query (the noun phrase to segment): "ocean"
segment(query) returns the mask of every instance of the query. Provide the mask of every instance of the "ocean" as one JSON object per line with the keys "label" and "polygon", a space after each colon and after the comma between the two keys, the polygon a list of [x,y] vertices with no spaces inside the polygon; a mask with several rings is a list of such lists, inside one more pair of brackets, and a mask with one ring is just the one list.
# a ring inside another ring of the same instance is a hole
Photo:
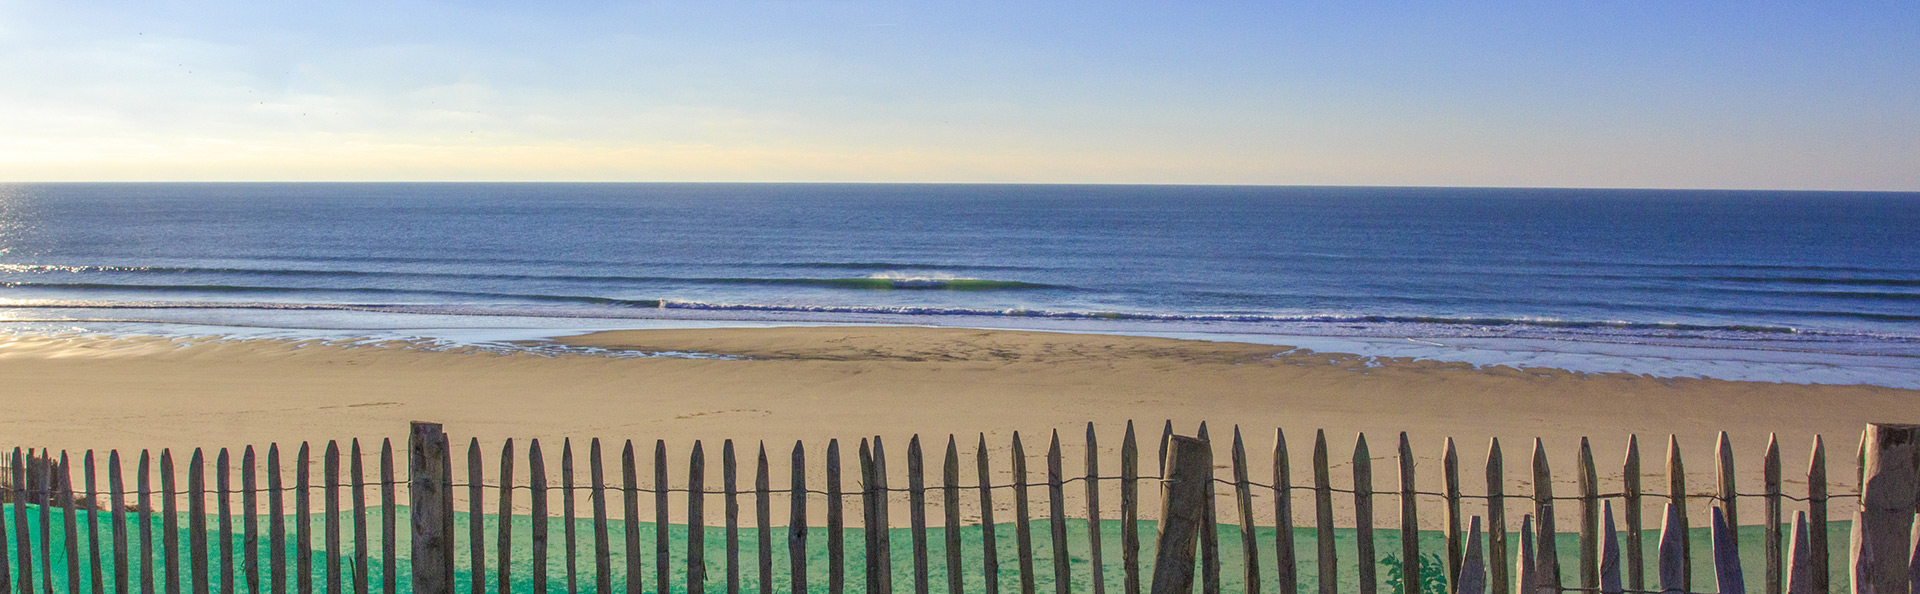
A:
{"label": "ocean", "polygon": [[1283,344],[1324,351],[1606,372],[1920,388],[1920,193],[1307,187],[860,184],[127,183],[0,185],[0,331],[348,339],[403,339],[513,349],[508,340],[604,329],[849,323],[927,325],[1152,335]]}

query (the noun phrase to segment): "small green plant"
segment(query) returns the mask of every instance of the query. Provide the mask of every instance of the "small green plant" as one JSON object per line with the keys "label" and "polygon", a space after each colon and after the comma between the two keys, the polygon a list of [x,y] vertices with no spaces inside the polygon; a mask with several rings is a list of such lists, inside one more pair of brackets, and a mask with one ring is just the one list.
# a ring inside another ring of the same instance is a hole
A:
{"label": "small green plant", "polygon": [[1438,554],[1420,556],[1419,565],[1419,587],[1417,592],[1409,592],[1406,586],[1404,563],[1397,557],[1389,554],[1379,562],[1385,567],[1386,581],[1390,591],[1399,594],[1448,594],[1448,581],[1446,564]]}

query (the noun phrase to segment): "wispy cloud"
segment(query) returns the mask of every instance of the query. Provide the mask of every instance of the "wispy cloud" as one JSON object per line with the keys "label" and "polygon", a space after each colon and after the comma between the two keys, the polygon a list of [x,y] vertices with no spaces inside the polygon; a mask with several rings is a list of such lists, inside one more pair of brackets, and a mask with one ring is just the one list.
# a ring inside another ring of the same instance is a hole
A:
{"label": "wispy cloud", "polygon": [[1683,7],[1409,9],[1365,6],[1339,11],[1261,6],[915,5],[852,2],[548,7],[400,5],[87,7],[0,4],[0,179],[513,179],[998,181],[1516,185],[1920,189],[1920,17],[1920,9],[1792,10],[1773,6],[1735,13]]}

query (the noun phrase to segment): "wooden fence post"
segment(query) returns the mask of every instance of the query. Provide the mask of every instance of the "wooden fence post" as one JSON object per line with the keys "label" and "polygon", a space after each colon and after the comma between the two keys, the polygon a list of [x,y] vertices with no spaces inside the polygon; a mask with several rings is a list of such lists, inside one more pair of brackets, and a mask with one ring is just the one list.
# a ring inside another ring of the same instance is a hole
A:
{"label": "wooden fence post", "polygon": [[1625,591],[1621,574],[1619,538],[1619,532],[1615,523],[1611,501],[1602,501],[1603,529],[1601,533],[1601,541],[1598,545],[1600,550],[1597,571],[1599,593],[1604,594],[1620,594]]}
{"label": "wooden fence post", "polygon": [[893,592],[889,515],[890,492],[887,479],[888,475],[883,440],[876,435],[873,439],[873,456],[874,462],[873,475],[876,504],[874,521],[877,529],[877,548],[866,551],[870,558],[878,552],[879,558],[871,560],[879,571],[877,583],[879,587],[869,591],[887,593]]}
{"label": "wooden fence post", "polygon": [[[706,571],[704,537],[705,533],[704,518],[704,496],[705,460],[703,443],[695,439],[690,457],[687,487],[687,533],[686,542],[687,560],[685,581],[687,594],[701,594],[705,593]],[[569,592],[577,591],[570,588]]]}
{"label": "wooden fence post", "polygon": [[[117,449],[109,452],[108,465],[110,499],[109,504],[112,511],[112,532],[114,559],[114,592],[124,594],[133,591],[129,588],[128,553],[128,534],[126,526],[126,500],[120,459]],[[252,451],[249,446],[247,457],[248,476],[252,477]],[[5,543],[0,543],[0,565],[5,565]],[[249,537],[246,542],[255,542],[255,538]],[[24,526],[16,526],[16,530],[24,530]],[[257,588],[251,591],[257,593]],[[250,551],[255,549],[249,546]]]}
{"label": "wooden fence post", "polygon": [[1065,518],[1062,454],[1057,430],[1053,432],[1047,455],[1047,476],[1050,538],[1054,559],[1054,584],[1057,594],[1071,594],[1071,557],[1068,545]]}
{"label": "wooden fence post", "polygon": [[796,440],[792,453],[792,461],[789,534],[788,544],[791,574],[790,583],[793,594],[805,594],[809,591],[807,587],[807,558],[806,547],[807,533],[807,512],[806,499],[807,491],[805,473],[805,453],[803,442]]}
{"label": "wooden fence post", "polygon": [[1660,589],[1665,594],[1688,591],[1685,574],[1687,561],[1683,545],[1687,537],[1687,531],[1678,505],[1670,502],[1666,507],[1663,522],[1663,528],[1658,543],[1658,559],[1657,563]]}
{"label": "wooden fence post", "polygon": [[1248,464],[1243,441],[1239,428],[1235,426],[1231,453],[1237,510],[1241,523],[1244,580],[1242,590],[1248,594],[1258,594],[1260,590],[1259,551],[1252,505],[1251,484],[1248,475]]}
{"label": "wooden fence post", "polygon": [[[825,475],[827,494],[828,583],[828,594],[841,594],[845,591],[844,527],[839,447],[836,439],[829,439],[826,452]],[[984,456],[984,436],[981,450]],[[987,559],[990,565],[992,558],[990,553]],[[994,547],[988,546],[986,551],[992,551]],[[983,510],[989,510],[990,506],[983,506]],[[983,511],[983,518],[988,512]],[[990,527],[992,522],[985,522]]]}
{"label": "wooden fence post", "polygon": [[1577,462],[1577,486],[1580,492],[1578,509],[1580,517],[1580,563],[1579,574],[1582,588],[1590,590],[1599,588],[1600,547],[1599,524],[1600,500],[1598,494],[1598,477],[1590,445],[1587,437],[1582,437]]}
{"label": "wooden fence post", "polygon": [[759,594],[772,594],[774,569],[771,518],[771,507],[772,489],[770,481],[770,465],[764,441],[758,444],[755,478],[755,494],[756,526],[758,530],[759,582]]}
{"label": "wooden fence post", "polygon": [[1505,480],[1503,468],[1504,458],[1497,438],[1492,438],[1490,442],[1486,466],[1487,488],[1487,565],[1489,594],[1509,594],[1510,590],[1508,567],[1508,545],[1505,520],[1504,491]]}
{"label": "wooden fence post", "polygon": [[[89,550],[88,556],[92,590],[93,594],[104,594],[104,574],[102,566],[99,519],[101,513],[91,513],[93,507],[98,505],[94,456],[92,450],[87,450],[84,460],[85,499],[88,503],[87,525]],[[221,495],[222,527],[225,532],[230,532],[230,524],[224,521],[228,518],[226,500],[225,450],[222,450],[222,472],[218,475],[223,482],[221,486]],[[5,571],[0,571],[0,584],[5,584],[7,575]],[[223,559],[231,558],[227,549],[223,549]],[[232,592],[230,585],[222,591],[228,593]],[[231,562],[226,562],[222,566],[231,567]],[[5,538],[0,538],[0,546],[4,543]],[[0,553],[0,558],[5,558],[4,553]],[[227,538],[224,542],[231,542],[231,538]],[[0,529],[0,533],[4,533],[4,529]]]}
{"label": "wooden fence post", "polygon": [[[1462,575],[1463,551],[1461,512],[1461,488],[1458,460],[1454,440],[1450,437],[1445,439],[1442,457],[1442,467],[1445,492],[1447,573],[1450,594],[1459,594],[1459,579]],[[1484,594],[1484,573],[1480,578],[1481,594]]]}
{"label": "wooden fence post", "polygon": [[383,592],[398,592],[397,582],[399,573],[397,565],[397,527],[398,509],[395,490],[394,455],[390,439],[383,438],[380,457],[380,463],[382,542],[382,578]]}
{"label": "wooden fence post", "polygon": [[[1669,500],[1676,510],[1671,514],[1677,522],[1679,561],[1679,575],[1678,590],[1690,590],[1692,583],[1692,563],[1690,529],[1687,510],[1688,494],[1686,490],[1684,465],[1677,440],[1677,435],[1670,434],[1667,460]],[[1663,583],[1662,589],[1672,589]]]}
{"label": "wooden fence post", "polygon": [[1338,594],[1337,550],[1334,535],[1332,501],[1332,490],[1330,478],[1329,455],[1324,429],[1316,431],[1315,442],[1311,457],[1313,469],[1315,498],[1317,590],[1319,594]]}
{"label": "wooden fence post", "polygon": [[1784,565],[1781,547],[1783,543],[1781,525],[1783,521],[1780,455],[1776,436],[1770,434],[1763,462],[1765,530],[1763,544],[1766,559],[1765,594],[1783,594],[1782,578]]}
{"label": "wooden fence post", "polygon": [[1034,594],[1035,590],[1033,546],[1031,541],[1030,504],[1023,441],[1016,430],[1012,435],[1011,462],[1011,470],[1013,478],[1016,544],[1021,594]]}
{"label": "wooden fence post", "polygon": [[1102,550],[1102,535],[1100,510],[1098,460],[1099,450],[1094,425],[1089,421],[1086,430],[1086,489],[1088,508],[1089,545],[1087,557],[1090,563],[1089,572],[1092,594],[1105,594],[1104,568]]}
{"label": "wooden fence post", "polygon": [[1279,589],[1278,594],[1299,594],[1296,552],[1294,544],[1295,537],[1292,516],[1290,463],[1283,430],[1276,428],[1276,438],[1273,454],[1273,481],[1275,517],[1276,528],[1275,533],[1276,564]]}
{"label": "wooden fence post", "polygon": [[[529,543],[531,550],[531,562],[528,570],[533,592],[548,592],[549,522],[547,476],[543,451],[537,438],[529,440],[528,454],[530,525]],[[659,526],[665,526],[665,522],[659,522]]]}
{"label": "wooden fence post", "polygon": [[1737,538],[1734,533],[1736,526],[1732,524],[1722,507],[1712,508],[1711,532],[1713,544],[1713,556],[1719,594],[1746,594],[1745,587],[1740,565],[1740,556],[1738,551]]}
{"label": "wooden fence post", "polygon": [[[177,508],[174,465],[169,449],[162,449],[159,461],[161,486],[162,542],[162,558],[165,579],[162,590],[167,594],[179,594],[181,585],[179,539],[181,533],[178,523],[179,515]],[[50,593],[54,591],[51,580],[53,569],[52,557],[48,553],[47,539],[51,522],[46,514],[50,508],[49,501],[43,500],[41,507],[42,515],[41,530],[42,576],[43,590]],[[42,486],[50,491],[52,487],[51,470],[51,460],[45,462]]]}
{"label": "wooden fence post", "polygon": [[926,489],[924,479],[924,456],[917,433],[910,439],[907,453],[909,504],[912,557],[914,569],[914,591],[918,594],[927,594],[930,589],[930,559],[927,527],[926,500]]}
{"label": "wooden fence post", "polygon": [[412,592],[419,594],[452,594],[454,568],[451,535],[445,527],[451,514],[448,497],[451,483],[447,439],[440,424],[413,421],[409,438],[409,487],[412,534]]}
{"label": "wooden fence post", "polygon": [[[312,564],[313,552],[311,532],[310,446],[308,442],[302,442],[295,456],[294,513],[294,534],[295,547],[293,573],[295,590],[301,594],[313,594]],[[175,534],[172,527],[163,527],[163,534]],[[171,512],[167,510],[166,517],[171,517]],[[165,462],[165,449],[162,453]]]}
{"label": "wooden fence post", "polygon": [[1376,553],[1373,528],[1371,473],[1371,456],[1363,432],[1357,436],[1356,446],[1352,460],[1355,530],[1355,541],[1358,587],[1359,594],[1378,594],[1377,568],[1379,561]]}
{"label": "wooden fence post", "polygon": [[[507,438],[503,444],[500,458],[498,513],[497,551],[499,551],[495,576],[498,585],[496,591],[505,594],[511,591],[512,580],[511,563],[513,546],[512,533],[512,517],[513,507],[512,498],[513,472],[515,451],[512,438]],[[628,547],[632,559],[638,559],[638,545]],[[630,522],[637,518],[637,512],[629,511],[627,515]],[[631,466],[631,449],[629,446],[627,454],[629,469]],[[641,573],[634,569],[628,575],[637,576]],[[637,534],[637,530],[630,530],[630,534]],[[632,581],[638,581],[639,577],[633,577]],[[627,476],[632,477],[630,469]],[[630,477],[627,483],[633,483]]]}
{"label": "wooden fence post", "polygon": [[1542,440],[1536,437],[1533,452],[1533,482],[1536,514],[1535,521],[1537,528],[1536,548],[1538,586],[1542,591],[1559,592],[1565,582],[1562,578],[1560,559],[1557,546],[1557,526],[1550,468],[1547,461]]}
{"label": "wooden fence post", "polygon": [[1813,566],[1806,512],[1798,512],[1795,518],[1788,547],[1790,559],[1785,578],[1785,591],[1789,594],[1815,594],[1812,576],[1816,573],[1825,574],[1825,568],[1816,571]]}
{"label": "wooden fence post", "polygon": [[983,590],[984,594],[999,594],[999,569],[997,553],[996,533],[991,495],[991,475],[987,444],[984,433],[980,435],[977,447],[977,471],[981,518]]}
{"label": "wooden fence post", "polygon": [[[1217,508],[1216,501],[1216,486],[1210,474],[1205,483],[1205,505],[1203,509],[1204,517],[1199,546],[1201,565],[1201,593],[1206,594],[1219,594],[1221,590],[1221,570]],[[1209,459],[1211,459],[1210,439],[1206,421],[1201,421],[1197,431],[1197,436],[1209,449]]]}
{"label": "wooden fence post", "polygon": [[1812,445],[1807,476],[1808,500],[1808,526],[1822,528],[1817,530],[1810,530],[1806,542],[1809,549],[1811,567],[1818,568],[1807,575],[1812,592],[1819,594],[1830,594],[1830,577],[1828,573],[1830,548],[1827,541],[1828,505],[1827,475],[1823,441],[1817,434]]}
{"label": "wooden fence post", "polygon": [[1204,440],[1183,436],[1172,436],[1165,461],[1168,474],[1163,482],[1161,520],[1156,541],[1156,559],[1151,594],[1191,593],[1194,585],[1196,549],[1200,538],[1205,509],[1206,488],[1212,477],[1211,447]]}
{"label": "wooden fence post", "polygon": [[[372,542],[368,533],[366,488],[365,479],[365,466],[359,441],[355,438],[351,443],[351,458],[349,466],[352,483],[352,500],[354,511],[354,528],[355,551],[351,560],[354,582],[353,586],[355,594],[367,594],[371,591],[369,572],[371,557],[370,550]],[[230,576],[223,576],[224,581],[231,582]],[[223,590],[223,594],[231,594],[231,590]],[[224,539],[230,543],[231,538]],[[481,517],[476,513],[473,517]]]}
{"label": "wooden fence post", "polygon": [[[11,578],[10,563],[0,560],[0,594],[12,594],[14,590],[14,585]],[[5,514],[0,514],[0,541],[10,542],[15,531],[9,529],[4,520]],[[7,542],[0,542],[0,559],[10,559]],[[25,526],[14,526],[20,530],[25,530]],[[29,591],[31,587],[22,589]]]}
{"label": "wooden fence post", "polygon": [[[1121,444],[1121,475],[1120,486],[1123,581],[1123,594],[1139,594],[1141,585],[1139,555],[1138,528],[1138,464],[1137,439],[1132,420],[1128,422]],[[986,517],[983,511],[983,526]]]}
{"label": "wooden fence post", "polygon": [[574,459],[570,438],[563,438],[560,460],[561,472],[561,485],[560,494],[562,505],[562,530],[564,537],[564,564],[567,588],[567,592],[578,592],[578,575],[577,534]]}
{"label": "wooden fence post", "polygon": [[1645,585],[1645,569],[1643,545],[1643,510],[1641,481],[1642,475],[1637,435],[1629,435],[1623,467],[1623,518],[1627,527],[1625,554],[1626,589],[1641,590]]}
{"label": "wooden fence post", "polygon": [[1417,501],[1415,497],[1415,467],[1411,451],[1410,441],[1404,431],[1399,434],[1399,455],[1401,486],[1399,495],[1401,506],[1402,592],[1410,594],[1420,593],[1421,577]]}
{"label": "wooden fence post", "polygon": [[[943,483],[946,548],[946,566],[949,594],[964,594],[963,555],[961,538],[959,461],[956,437],[950,434],[943,467]],[[799,517],[804,517],[804,504],[796,498],[795,509]],[[794,594],[806,594],[805,587],[797,587]],[[796,485],[803,488],[802,481],[796,478]],[[795,489],[797,498],[800,489]]]}
{"label": "wooden fence post", "polygon": [[[283,484],[279,451],[276,443],[270,443],[267,451],[266,470],[267,475],[268,537],[268,587],[262,589],[279,594],[286,592],[287,574]],[[140,566],[142,592],[150,591],[149,555],[150,551],[149,528],[146,524],[145,501],[145,453],[143,449],[139,475],[142,510],[139,520],[141,524]]]}
{"label": "wooden fence post", "polygon": [[1867,431],[1860,512],[1853,528],[1851,567],[1855,594],[1909,594],[1909,541],[1920,479],[1920,425],[1870,424]]}
{"label": "wooden fence post", "polygon": [[863,556],[866,592],[891,592],[890,580],[883,583],[883,578],[891,578],[883,570],[883,563],[890,568],[890,560],[887,556],[888,551],[882,548],[880,538],[882,529],[877,518],[886,513],[884,506],[885,491],[879,490],[871,440],[863,438],[858,449],[862,510],[862,532],[864,539]]}
{"label": "wooden fence post", "polygon": [[[485,566],[485,532],[483,463],[477,438],[470,438],[467,457],[468,511],[469,580],[474,594],[486,594]],[[367,590],[365,577],[366,557],[366,532],[364,490],[359,444],[356,438],[351,445],[351,465],[354,495],[356,546],[354,579],[357,594],[364,594]],[[506,594],[510,591],[502,588],[497,593]],[[502,514],[500,518],[510,518],[509,514]],[[511,550],[502,548],[502,553]]]}
{"label": "wooden fence post", "polygon": [[1519,531],[1519,548],[1515,566],[1515,589],[1520,594],[1552,594],[1541,590],[1538,577],[1539,568],[1536,556],[1536,548],[1531,514],[1523,514]]}
{"label": "wooden fence post", "polygon": [[[1140,594],[1138,524],[1138,479],[1137,440],[1133,423],[1129,421],[1123,437],[1121,449],[1121,477],[1120,484],[1123,580],[1123,594]],[[983,511],[983,526],[987,516]]]}
{"label": "wooden fence post", "polygon": [[1481,517],[1473,516],[1470,521],[1470,526],[1460,563],[1461,571],[1448,582],[1454,587],[1454,594],[1487,594],[1487,582],[1484,557],[1481,542]]}

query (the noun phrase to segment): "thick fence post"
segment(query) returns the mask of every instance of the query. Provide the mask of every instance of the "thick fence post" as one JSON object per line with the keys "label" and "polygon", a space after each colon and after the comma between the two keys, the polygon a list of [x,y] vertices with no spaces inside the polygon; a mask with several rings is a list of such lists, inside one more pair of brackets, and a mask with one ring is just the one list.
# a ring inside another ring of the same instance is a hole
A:
{"label": "thick fence post", "polygon": [[1161,521],[1156,541],[1156,558],[1151,594],[1183,594],[1193,592],[1196,550],[1205,514],[1207,487],[1212,478],[1211,449],[1207,441],[1185,436],[1172,436],[1165,462],[1168,474],[1163,483]]}
{"label": "thick fence post", "polygon": [[412,591],[416,594],[452,594],[454,567],[452,535],[448,528],[451,518],[450,500],[451,490],[448,442],[440,424],[413,421],[409,438],[409,487],[412,534]]}
{"label": "thick fence post", "polygon": [[1909,543],[1916,506],[1916,494],[1920,494],[1920,425],[1870,424],[1867,429],[1860,510],[1853,528],[1851,567],[1855,594],[1909,594]]}

